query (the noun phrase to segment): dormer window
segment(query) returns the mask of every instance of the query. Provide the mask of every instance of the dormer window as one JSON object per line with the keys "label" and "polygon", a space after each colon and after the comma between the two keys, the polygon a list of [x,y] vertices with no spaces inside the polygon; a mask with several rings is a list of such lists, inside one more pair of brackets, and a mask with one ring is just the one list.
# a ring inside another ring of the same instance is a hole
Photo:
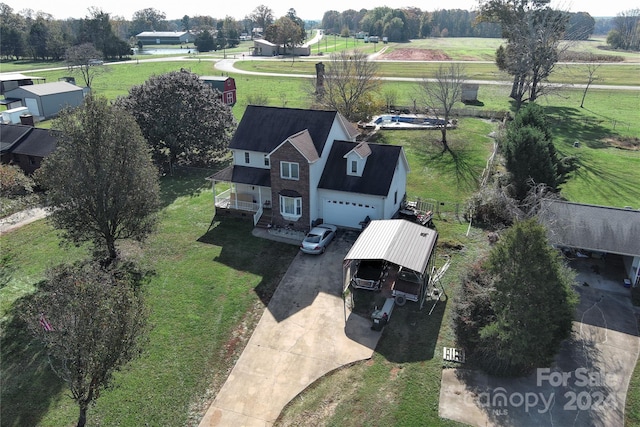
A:
{"label": "dormer window", "polygon": [[249,152],[245,152],[244,155],[244,160],[245,164],[249,164],[250,162],[250,154]]}
{"label": "dormer window", "polygon": [[266,154],[264,157],[264,166],[269,167],[270,167],[270,160],[268,156]]}
{"label": "dormer window", "polygon": [[371,155],[371,150],[369,146],[366,142],[362,142],[357,144],[355,148],[343,156],[346,160],[346,171],[345,171],[348,176],[356,176],[361,177],[365,169],[368,156]]}

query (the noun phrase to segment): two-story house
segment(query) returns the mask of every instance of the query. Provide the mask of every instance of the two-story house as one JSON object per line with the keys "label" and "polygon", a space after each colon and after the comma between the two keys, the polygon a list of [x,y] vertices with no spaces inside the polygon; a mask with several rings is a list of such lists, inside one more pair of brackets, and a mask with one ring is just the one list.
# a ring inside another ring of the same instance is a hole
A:
{"label": "two-story house", "polygon": [[233,155],[233,164],[212,176],[216,209],[253,216],[254,226],[260,222],[270,225],[304,230],[321,221],[349,228],[358,228],[364,219],[388,219],[396,215],[404,198],[409,167],[402,147],[356,141],[358,130],[336,111],[311,110],[257,106],[248,106],[229,147]]}

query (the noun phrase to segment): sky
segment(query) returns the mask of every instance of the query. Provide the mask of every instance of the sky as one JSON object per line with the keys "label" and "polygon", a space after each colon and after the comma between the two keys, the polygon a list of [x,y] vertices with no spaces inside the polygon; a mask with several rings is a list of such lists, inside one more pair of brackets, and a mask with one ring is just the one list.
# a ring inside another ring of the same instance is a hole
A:
{"label": "sky", "polygon": [[[296,15],[304,20],[321,20],[325,11],[334,10],[341,12],[348,9],[371,9],[382,6],[398,8],[411,6],[426,11],[442,9],[462,9],[471,10],[477,8],[478,0],[450,0],[443,2],[432,0],[347,0],[290,0],[286,1],[234,0],[194,1],[156,0],[148,2],[116,0],[109,1],[101,0],[78,1],[64,0],[53,1],[49,0],[0,0],[11,7],[16,14],[27,7],[35,12],[41,11],[53,15],[55,19],[82,18],[89,16],[89,7],[93,6],[113,16],[118,16],[130,20],[135,12],[147,8],[152,8],[166,14],[167,19],[181,19],[184,15],[193,16],[203,15],[218,18],[229,16],[239,20],[248,15],[259,5],[268,5],[272,10],[276,19],[286,14],[290,8],[296,9]],[[572,0],[552,0],[552,4],[559,9],[575,12],[589,12],[592,17],[615,16],[620,12],[640,7],[637,0]]]}

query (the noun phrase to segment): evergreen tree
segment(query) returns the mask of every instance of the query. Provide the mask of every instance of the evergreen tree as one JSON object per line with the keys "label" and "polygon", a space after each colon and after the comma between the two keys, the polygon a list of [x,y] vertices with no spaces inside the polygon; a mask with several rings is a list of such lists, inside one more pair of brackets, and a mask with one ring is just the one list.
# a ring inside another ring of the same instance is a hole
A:
{"label": "evergreen tree", "polygon": [[494,289],[491,294],[491,305],[495,318],[480,330],[479,335],[481,339],[476,350],[486,370],[492,373],[511,375],[523,374],[538,366],[549,366],[559,350],[561,342],[570,336],[577,297],[571,288],[576,275],[563,262],[560,255],[548,242],[545,227],[539,224],[536,219],[530,219],[516,224],[505,233],[490,253],[486,265],[487,270],[492,276]]}

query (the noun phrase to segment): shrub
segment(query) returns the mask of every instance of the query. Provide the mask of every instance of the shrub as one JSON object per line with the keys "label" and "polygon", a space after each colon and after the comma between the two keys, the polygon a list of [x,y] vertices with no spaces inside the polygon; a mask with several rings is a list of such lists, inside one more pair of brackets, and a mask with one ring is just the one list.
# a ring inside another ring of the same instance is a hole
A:
{"label": "shrub", "polygon": [[471,219],[490,228],[496,229],[505,227],[511,225],[516,220],[522,217],[522,213],[518,206],[518,202],[512,198],[500,187],[486,187],[473,194],[467,202],[467,211],[471,213]]}
{"label": "shrub", "polygon": [[15,197],[24,196],[33,192],[34,183],[32,179],[24,174],[24,172],[18,166],[12,165],[0,164],[0,196],[12,198]]}

